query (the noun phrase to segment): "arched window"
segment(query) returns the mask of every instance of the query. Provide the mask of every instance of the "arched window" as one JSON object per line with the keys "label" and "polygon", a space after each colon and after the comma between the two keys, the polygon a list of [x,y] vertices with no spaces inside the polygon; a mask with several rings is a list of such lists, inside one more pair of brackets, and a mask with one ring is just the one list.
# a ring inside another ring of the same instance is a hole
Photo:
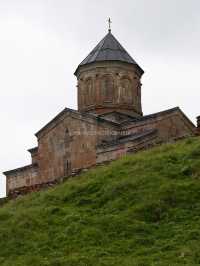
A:
{"label": "arched window", "polygon": [[107,75],[106,75],[101,78],[100,87],[102,99],[105,102],[112,102],[114,94],[114,81],[112,77],[113,76]]}
{"label": "arched window", "polygon": [[120,97],[122,102],[127,103],[132,103],[133,99],[133,90],[131,84],[131,80],[126,77],[125,77],[120,80]]}
{"label": "arched window", "polygon": [[71,162],[69,160],[65,160],[67,161],[64,161],[64,176],[67,176],[71,174]]}
{"label": "arched window", "polygon": [[141,87],[142,85],[140,81],[139,81],[137,85],[137,96],[139,97],[141,94]]}
{"label": "arched window", "polygon": [[65,137],[64,138],[67,143],[70,139],[70,135],[69,130],[67,127],[65,130]]}
{"label": "arched window", "polygon": [[88,78],[85,83],[85,91],[84,95],[85,99],[85,103],[86,105],[90,105],[92,104],[94,100],[93,99],[93,83],[91,78]]}

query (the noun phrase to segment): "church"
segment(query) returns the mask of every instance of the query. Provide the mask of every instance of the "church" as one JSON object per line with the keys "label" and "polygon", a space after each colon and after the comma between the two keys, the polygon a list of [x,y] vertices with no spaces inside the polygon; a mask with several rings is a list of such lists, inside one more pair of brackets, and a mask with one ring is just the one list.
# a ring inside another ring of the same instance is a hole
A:
{"label": "church", "polygon": [[75,75],[77,79],[78,103],[78,110],[74,110],[66,108],[55,117],[36,133],[38,146],[28,150],[31,155],[32,160],[31,164],[23,167],[5,172],[7,196],[15,196],[32,191],[38,190],[45,186],[52,185],[63,180],[66,177],[72,176],[84,169],[115,160],[127,154],[152,147],[159,144],[175,141],[190,136],[197,135],[198,129],[178,107],[152,114],[147,115],[143,115],[141,99],[141,81],[144,71],[122,46],[114,36],[109,28],[108,33],[79,65],[75,71]]}

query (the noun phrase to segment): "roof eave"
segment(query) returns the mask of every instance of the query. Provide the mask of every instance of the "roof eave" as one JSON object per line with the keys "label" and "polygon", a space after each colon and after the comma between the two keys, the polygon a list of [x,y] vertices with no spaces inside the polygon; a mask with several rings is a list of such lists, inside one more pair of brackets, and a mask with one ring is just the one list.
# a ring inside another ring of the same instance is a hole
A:
{"label": "roof eave", "polygon": [[119,62],[124,63],[130,65],[136,66],[140,72],[141,76],[146,72],[137,64],[135,64],[119,60],[105,60],[103,61],[96,61],[92,62],[82,65],[80,64],[75,71],[74,74],[76,77],[79,75],[79,70],[84,67],[87,66],[92,65],[97,63],[108,62]]}

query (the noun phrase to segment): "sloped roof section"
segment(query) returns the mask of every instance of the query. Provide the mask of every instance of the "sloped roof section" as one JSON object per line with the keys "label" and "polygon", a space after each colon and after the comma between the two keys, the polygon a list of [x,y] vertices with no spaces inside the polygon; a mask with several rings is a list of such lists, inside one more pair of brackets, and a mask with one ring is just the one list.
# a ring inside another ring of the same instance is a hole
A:
{"label": "sloped roof section", "polygon": [[90,53],[79,65],[75,73],[75,75],[79,67],[88,64],[96,62],[105,61],[118,61],[125,62],[131,64],[137,65],[140,69],[143,73],[144,72],[141,68],[122,46],[118,41],[113,35],[110,31],[99,43]]}

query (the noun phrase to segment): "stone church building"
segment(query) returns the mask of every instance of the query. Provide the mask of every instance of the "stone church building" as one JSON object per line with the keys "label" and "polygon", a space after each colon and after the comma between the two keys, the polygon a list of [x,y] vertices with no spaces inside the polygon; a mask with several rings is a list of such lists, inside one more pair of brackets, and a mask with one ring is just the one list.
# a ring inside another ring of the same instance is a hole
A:
{"label": "stone church building", "polygon": [[52,184],[61,180],[65,177],[70,176],[78,172],[82,169],[91,167],[95,165],[117,159],[128,153],[133,153],[139,150],[148,148],[158,144],[176,140],[197,134],[197,128],[178,107],[153,114],[143,116],[141,100],[141,79],[144,71],[127,52],[121,45],[110,31],[80,64],[75,71],[75,76],[77,77],[78,99],[78,110],[74,110],[66,108],[35,134],[38,141],[38,146],[28,150],[31,154],[32,160],[31,164],[17,169],[5,172],[7,182],[7,195],[12,195],[26,191],[30,191],[39,189],[45,184]]}

